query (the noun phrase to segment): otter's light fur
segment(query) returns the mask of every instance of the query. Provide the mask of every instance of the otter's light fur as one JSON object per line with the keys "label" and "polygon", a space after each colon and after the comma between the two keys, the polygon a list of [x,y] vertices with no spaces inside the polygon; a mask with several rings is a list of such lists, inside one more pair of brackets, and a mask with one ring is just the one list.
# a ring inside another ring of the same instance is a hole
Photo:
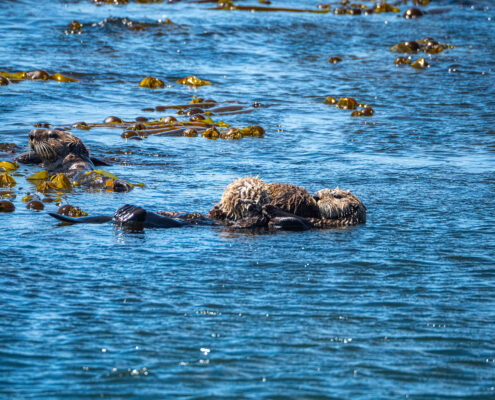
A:
{"label": "otter's light fur", "polygon": [[220,200],[209,213],[213,218],[225,220],[235,221],[240,219],[261,216],[263,207],[271,201],[267,189],[267,184],[257,177],[245,177],[236,180],[227,186]]}
{"label": "otter's light fur", "polygon": [[315,193],[313,197],[316,199],[320,214],[319,221],[313,221],[315,225],[323,227],[328,226],[342,226],[355,225],[366,222],[366,208],[356,195],[354,195],[349,191],[337,188],[333,189],[323,189]]}

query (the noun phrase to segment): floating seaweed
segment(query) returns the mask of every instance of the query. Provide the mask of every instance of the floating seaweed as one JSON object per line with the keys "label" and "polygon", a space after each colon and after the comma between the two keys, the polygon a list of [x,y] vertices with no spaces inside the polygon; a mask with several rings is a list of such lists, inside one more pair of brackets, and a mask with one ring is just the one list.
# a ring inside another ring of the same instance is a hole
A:
{"label": "floating seaweed", "polygon": [[154,89],[159,88],[163,88],[165,85],[163,81],[157,78],[150,76],[148,76],[141,81],[139,86],[141,87]]}
{"label": "floating seaweed", "polygon": [[150,4],[161,3],[164,1],[162,0],[132,0],[134,1],[128,0],[92,0],[93,3],[98,6],[105,5],[126,5],[130,3],[130,2],[134,2],[140,4]]}
{"label": "floating seaweed", "polygon": [[57,211],[58,214],[67,216],[72,217],[79,217],[88,216],[88,212],[82,211],[80,207],[78,207],[66,204],[66,205],[61,206]]}
{"label": "floating seaweed", "polygon": [[133,31],[143,31],[152,28],[157,28],[163,26],[177,26],[174,22],[167,18],[161,19],[151,22],[146,22],[136,21],[126,17],[109,17],[99,22],[89,23],[82,23],[77,20],[73,20],[67,27],[64,33],[68,35],[75,34],[81,34],[87,30],[85,29],[101,28],[114,29],[118,29],[122,28]]}
{"label": "floating seaweed", "polygon": [[[354,98],[350,97],[342,97],[338,100],[332,96],[328,96],[324,101],[325,104],[334,105],[338,108],[344,110],[355,110],[351,114],[352,117],[361,117],[363,116],[368,117],[373,115],[374,111],[371,106],[363,103],[358,103]],[[358,107],[362,109],[358,111]]]}
{"label": "floating seaweed", "polygon": [[12,187],[16,185],[17,184],[15,180],[9,173],[5,172],[1,174],[0,175],[0,187],[4,188],[7,187]]}
{"label": "floating seaweed", "polygon": [[266,131],[258,125],[234,128],[222,120],[213,120],[212,117],[250,113],[262,105],[256,102],[251,106],[232,102],[218,103],[211,99],[205,100],[199,97],[193,97],[189,104],[171,104],[142,109],[147,112],[162,112],[168,110],[176,110],[178,115],[190,118],[179,121],[175,116],[167,116],[152,120],[144,117],[138,117],[136,121],[127,121],[115,116],[109,116],[101,123],[93,123],[79,122],[71,126],[74,128],[88,130],[96,127],[115,128],[124,130],[121,135],[123,139],[141,140],[151,135],[160,136],[181,136],[192,137],[201,136],[210,139],[240,139],[244,137],[262,137]]}
{"label": "floating seaweed", "polygon": [[[456,47],[448,44],[441,43],[432,38],[425,38],[425,39],[414,41],[409,41],[398,43],[391,47],[391,52],[410,54],[416,54],[420,52],[432,55],[440,53],[447,49],[452,49]],[[411,56],[405,57],[399,56],[394,61],[395,66],[409,65],[416,69],[424,69],[429,67],[429,63],[422,57],[413,62]]]}
{"label": "floating seaweed", "polygon": [[[373,5],[369,6],[364,4],[360,4],[352,3],[347,0],[343,0],[337,4],[339,5],[332,10],[335,15],[364,15],[386,13],[399,13],[401,10],[397,7],[388,3],[384,2],[379,2]],[[317,8],[324,10],[328,12],[332,11],[331,4],[319,4]]]}
{"label": "floating seaweed", "polygon": [[2,161],[1,163],[0,161],[0,171],[4,171],[6,172],[16,170],[20,167],[19,166],[17,162]]}
{"label": "floating seaweed", "polygon": [[[83,186],[93,190],[116,191],[114,192],[128,191],[127,184],[131,187],[144,187],[143,183],[132,184],[119,178],[115,175],[109,172],[102,170],[95,170],[87,171],[77,177],[77,181],[72,182],[66,177],[64,173],[60,173],[51,175],[45,170],[30,175],[26,179],[36,185],[36,191],[40,193],[44,193],[52,191],[61,192],[68,192],[75,188]],[[29,198],[25,200],[30,200],[33,198]]]}
{"label": "floating seaweed", "polygon": [[411,62],[411,67],[417,69],[424,69],[428,67],[429,67],[429,63],[423,58],[419,58],[419,59],[412,63]]}
{"label": "floating seaweed", "polygon": [[177,80],[177,83],[187,85],[194,88],[200,87],[206,85],[211,85],[211,82],[198,78],[195,76],[189,76],[189,77]]}
{"label": "floating seaweed", "polygon": [[29,72],[23,71],[9,73],[4,71],[0,71],[0,76],[12,80],[20,81],[21,80],[26,80],[43,81],[52,80],[60,82],[79,82],[79,80],[77,79],[65,76],[60,73],[56,73],[52,75],[43,70],[34,70]]}
{"label": "floating seaweed", "polygon": [[452,49],[456,47],[448,44],[441,43],[432,38],[425,38],[425,39],[414,41],[407,41],[398,43],[391,47],[391,52],[400,53],[414,54],[421,51],[427,54],[437,54],[447,49]]}
{"label": "floating seaweed", "polygon": [[15,207],[13,203],[7,200],[4,200],[0,201],[0,212],[11,212],[15,211]]}
{"label": "floating seaweed", "polygon": [[[256,6],[241,6],[237,5],[231,0],[219,0],[217,3],[217,7],[210,9],[213,10],[236,11],[263,12],[284,12],[307,13],[311,13],[324,14],[329,12],[329,9],[319,9],[315,10],[311,9],[282,8],[278,7]],[[260,2],[266,4],[271,4],[264,2]]]}

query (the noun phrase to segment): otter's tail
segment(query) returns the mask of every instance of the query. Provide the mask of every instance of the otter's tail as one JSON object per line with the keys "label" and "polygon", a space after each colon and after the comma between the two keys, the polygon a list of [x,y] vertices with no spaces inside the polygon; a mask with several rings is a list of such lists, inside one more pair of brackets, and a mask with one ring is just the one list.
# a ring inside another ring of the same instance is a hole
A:
{"label": "otter's tail", "polygon": [[49,215],[63,222],[71,224],[92,223],[105,223],[111,221],[113,217],[111,216],[101,216],[81,217],[75,218],[66,216],[59,214],[50,212]]}

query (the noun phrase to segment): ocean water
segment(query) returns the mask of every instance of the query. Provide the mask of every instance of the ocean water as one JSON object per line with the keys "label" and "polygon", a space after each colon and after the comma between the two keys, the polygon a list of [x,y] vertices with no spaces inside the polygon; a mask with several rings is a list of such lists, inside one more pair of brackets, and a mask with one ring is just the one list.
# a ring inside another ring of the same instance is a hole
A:
{"label": "ocean water", "polygon": [[[157,118],[176,114],[141,111],[158,105],[188,103],[193,96],[243,104],[262,103],[251,113],[221,117],[233,126],[262,125],[266,136],[235,141],[185,137],[151,136],[141,141],[123,140],[118,129],[71,130],[87,144],[93,155],[113,162],[106,170],[146,186],[127,193],[87,192],[81,188],[63,196],[63,202],[79,206],[91,215],[108,214],[127,202],[152,210],[207,211],[219,199],[226,185],[239,176],[258,175],[267,182],[289,182],[312,191],[335,186],[355,192],[367,207],[367,224],[345,229],[264,235],[232,234],[211,226],[126,233],[107,225],[60,226],[46,213],[58,209],[51,203],[41,213],[27,209],[21,198],[37,189],[24,178],[41,167],[24,165],[18,171],[14,213],[0,213],[0,398],[37,399],[111,398],[116,399],[486,399],[495,398],[495,9],[492,1],[432,1],[424,17],[409,21],[399,16],[412,4],[400,4],[401,14],[349,15],[208,10],[215,4],[187,2],[95,6],[91,1],[0,0],[0,70],[11,72],[40,69],[77,78],[79,83],[25,81],[0,87],[0,143],[16,143],[18,153],[27,149],[28,133],[40,120],[62,127],[78,121],[97,122],[112,114],[129,121],[139,116]],[[422,54],[431,66],[424,70],[395,66],[391,45],[427,37],[455,46],[436,55]],[[351,118],[349,112],[323,103],[326,96],[350,97],[374,107],[373,117]],[[122,23],[123,18],[152,23],[169,17],[175,24],[156,24],[135,32]],[[274,0],[272,6],[315,9],[319,1]],[[194,90],[175,82],[192,74],[213,83]],[[165,81],[165,89],[140,89],[139,81],[150,74]],[[81,34],[63,33],[75,18],[85,25]],[[0,160],[11,160],[16,154],[0,153]],[[329,57],[341,57],[342,63],[329,64]],[[240,5],[260,5],[250,0]]]}

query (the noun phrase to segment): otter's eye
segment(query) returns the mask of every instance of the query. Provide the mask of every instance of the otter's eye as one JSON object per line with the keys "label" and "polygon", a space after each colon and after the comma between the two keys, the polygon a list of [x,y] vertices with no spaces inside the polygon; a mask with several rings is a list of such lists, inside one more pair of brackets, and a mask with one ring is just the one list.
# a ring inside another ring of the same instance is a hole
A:
{"label": "otter's eye", "polygon": [[58,139],[56,138],[60,137],[57,135],[59,134],[55,132],[51,132],[48,136],[50,138]]}

